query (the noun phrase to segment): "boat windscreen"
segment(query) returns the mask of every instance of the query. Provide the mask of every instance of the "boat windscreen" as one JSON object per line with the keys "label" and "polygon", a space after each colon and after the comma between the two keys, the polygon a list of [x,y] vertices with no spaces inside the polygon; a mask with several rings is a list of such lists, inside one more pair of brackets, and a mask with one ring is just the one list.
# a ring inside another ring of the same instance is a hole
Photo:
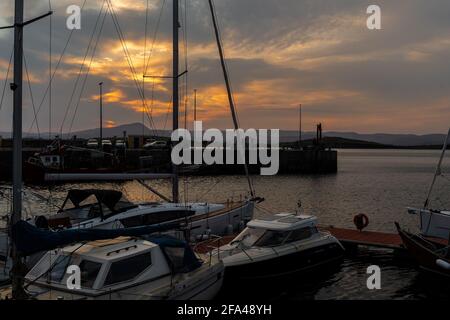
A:
{"label": "boat windscreen", "polygon": [[250,247],[254,245],[257,240],[263,235],[265,231],[264,229],[250,228],[246,228],[243,232],[236,237],[231,243],[231,245],[235,244],[240,243],[246,247]]}
{"label": "boat windscreen", "polygon": [[270,247],[277,246],[283,244],[287,237],[290,233],[290,231],[277,231],[267,230],[255,243],[254,245],[258,247]]}
{"label": "boat windscreen", "polygon": [[[73,265],[77,265],[80,269],[80,277],[81,283],[80,283],[83,288],[92,288],[99,273],[102,266],[101,263],[83,259],[79,264],[75,262],[75,257],[71,255],[61,254],[56,256],[54,263],[53,262],[42,277],[40,277],[43,281],[60,284],[64,282],[64,279],[68,276],[67,271],[69,266]],[[46,264],[47,261],[42,261],[38,262]],[[39,264],[37,267],[39,270]]]}

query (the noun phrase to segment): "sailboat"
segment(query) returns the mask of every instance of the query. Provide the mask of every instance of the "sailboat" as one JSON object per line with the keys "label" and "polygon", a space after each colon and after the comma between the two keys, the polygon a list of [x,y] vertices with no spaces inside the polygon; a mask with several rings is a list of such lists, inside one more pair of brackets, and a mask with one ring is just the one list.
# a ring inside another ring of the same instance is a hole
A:
{"label": "sailboat", "polygon": [[418,214],[420,218],[420,231],[421,235],[431,237],[439,238],[447,240],[450,238],[450,210],[436,210],[429,207],[430,201],[430,197],[437,179],[442,173],[442,164],[446,151],[447,147],[450,142],[450,128],[445,139],[440,158],[431,184],[428,193],[425,203],[423,208],[408,208],[408,213],[413,214]]}
{"label": "sailboat", "polygon": [[162,202],[133,203],[127,200],[120,191],[112,190],[84,189],[74,189],[69,191],[60,210],[56,214],[49,216],[37,216],[28,222],[38,227],[55,231],[69,229],[116,229],[150,225],[168,224],[174,222],[183,222],[186,229],[182,232],[174,230],[172,235],[182,239],[193,241],[206,238],[209,234],[222,235],[228,234],[240,229],[253,217],[253,202],[248,200],[237,202],[229,202],[225,204],[201,203],[184,203]]}
{"label": "sailboat", "polygon": [[[203,239],[211,234],[220,235],[231,234],[242,230],[247,222],[253,218],[254,203],[263,200],[256,197],[253,188],[246,165],[244,166],[250,190],[251,197],[238,201],[228,201],[224,203],[189,203],[179,202],[178,181],[178,168],[174,164],[172,174],[60,174],[48,175],[53,180],[74,180],[83,181],[92,179],[96,180],[119,179],[125,180],[136,179],[149,190],[162,198],[165,202],[139,203],[132,203],[125,199],[121,192],[110,190],[70,190],[60,210],[55,214],[37,217],[28,222],[37,226],[54,230],[69,229],[102,228],[102,229],[127,227],[177,221],[181,219],[186,222],[186,229],[182,236],[188,235],[188,240]],[[179,72],[178,67],[178,27],[174,27],[173,34],[173,91],[173,130],[178,129],[179,108],[178,85]],[[143,179],[159,179],[166,178],[172,179],[172,199],[168,198],[144,183]],[[223,68],[235,128],[238,128],[237,118],[226,68]],[[224,65],[224,58],[221,43],[218,38],[217,41],[221,60]],[[6,247],[5,241],[8,237],[0,237],[0,248]],[[213,15],[215,28],[217,28],[214,13]],[[88,197],[94,200],[86,203]],[[181,237],[179,231],[176,236]]]}
{"label": "sailboat", "polygon": [[[132,212],[133,217],[144,218],[144,209],[150,217],[152,212],[159,214],[181,208],[193,212],[192,216],[202,215],[202,219],[198,219],[200,225],[194,228],[202,230],[202,225],[210,230],[210,222],[215,221],[223,227],[221,218],[226,218],[229,224],[230,217],[240,217],[239,212],[245,211],[250,221],[253,214],[253,202],[260,199],[255,198],[247,167],[244,165],[252,195],[252,199],[247,200],[240,206],[231,209],[222,207],[218,205],[179,203],[178,186],[178,167],[173,164],[172,181],[172,202],[136,207],[132,205],[124,209],[117,210],[118,201],[114,195],[112,201],[108,196],[100,198],[101,191],[74,191],[69,197],[77,209],[71,212],[79,215],[99,212],[101,215],[93,217],[101,222],[105,221],[104,207],[110,210],[110,215],[117,218],[116,214],[128,215]],[[191,298],[195,297],[206,298],[200,293],[208,290],[202,290],[195,294],[191,292],[186,295],[171,293],[165,289],[174,284],[173,262],[162,260],[162,245],[155,239],[140,240],[128,239],[121,241],[115,240],[103,244],[89,243],[90,249],[78,257],[79,267],[85,257],[87,262],[89,257],[99,258],[100,254],[104,259],[99,269],[106,272],[113,267],[110,254],[124,252],[119,260],[129,263],[125,258],[133,256],[132,247],[143,253],[155,249],[159,261],[161,273],[155,277],[154,273],[147,274],[145,269],[140,270],[147,275],[139,279],[138,283],[125,283],[133,287],[139,287],[144,284],[145,297],[160,297],[160,293],[167,298]],[[14,83],[10,86],[14,91],[13,136],[13,170],[12,215],[9,223],[10,235],[20,224],[27,223],[22,221],[22,90],[23,27],[28,24],[52,14],[50,12],[24,23],[23,18],[23,0],[15,0],[15,22],[13,26],[15,32],[14,43]],[[13,241],[9,253],[12,257],[11,278],[11,298],[16,299],[28,298],[28,294],[24,290],[24,279],[31,280],[24,276],[26,268],[25,263],[25,255]],[[173,130],[178,129],[179,92],[178,87],[179,70],[178,65],[178,49],[179,7],[178,0],[174,0],[173,6]],[[206,276],[199,271],[197,275],[191,274],[198,284],[211,279],[216,279],[210,286],[214,288],[211,292],[212,296],[221,283],[219,280],[224,266],[219,262],[212,264],[210,259],[209,266],[202,269],[203,263],[198,264],[196,269],[188,272],[196,272],[200,270],[211,273],[212,277]],[[236,116],[229,83],[211,1],[210,2],[216,35],[232,112],[236,129],[237,127]],[[81,199],[91,192],[98,200],[96,204],[84,207],[80,205]],[[60,232],[70,232],[81,235],[88,226],[78,224],[75,228],[68,226],[70,230]],[[174,288],[182,288],[191,287],[183,275],[175,283],[180,284]],[[152,281],[163,277],[170,270],[170,282],[156,283]],[[45,271],[45,256],[35,267],[40,270]],[[57,258],[67,256],[67,247],[60,250],[57,254]],[[114,288],[114,294],[124,293],[127,286]],[[117,229],[116,237],[122,233],[129,234],[129,229]],[[193,226],[191,217],[185,217],[188,226]],[[49,231],[52,236],[61,237],[59,232]],[[47,268],[47,271],[53,270],[53,264]],[[93,223],[90,228],[102,225]],[[146,284],[148,283],[154,284],[150,289]],[[85,296],[90,296],[93,292],[86,292]],[[105,285],[99,283],[95,279],[97,286]],[[112,228],[114,224],[109,224],[107,228]],[[59,214],[68,214],[63,210]],[[140,243],[130,245],[134,241]],[[92,270],[86,270],[89,275]],[[136,273],[133,281],[137,280]],[[101,291],[103,287],[96,287]],[[97,265],[94,271],[99,270]],[[98,295],[104,299],[103,294]],[[104,196],[109,192],[103,192]],[[32,272],[37,271],[33,267]]]}
{"label": "sailboat", "polygon": [[[148,226],[114,230],[66,230],[57,233],[36,228],[24,221],[20,221],[12,229],[12,240],[19,253],[27,256],[44,250],[48,250],[26,275],[24,287],[29,299],[40,300],[124,300],[211,299],[217,294],[223,283],[224,267],[222,261],[211,256],[196,254],[186,242],[167,235],[154,235],[176,227],[175,223],[171,225]],[[80,274],[78,285],[72,280],[70,268],[79,267]],[[0,290],[0,298],[11,298],[11,286]]]}
{"label": "sailboat", "polygon": [[398,223],[396,223],[397,230],[402,240],[403,244],[411,255],[419,265],[421,269],[441,275],[448,277],[450,277],[450,238],[448,243],[434,239],[428,238],[408,232],[402,229]]}
{"label": "sailboat", "polygon": [[[75,255],[76,249],[65,247],[55,253],[56,260],[51,260],[51,253],[47,253],[25,277],[24,257],[29,254],[18,244],[17,239],[24,239],[34,245],[46,244],[45,238],[55,239],[60,245],[65,243],[65,235],[69,235],[68,240],[83,239],[87,232],[80,227],[58,232],[42,230],[22,221],[22,74],[23,38],[23,21],[23,0],[15,0],[15,37],[14,82],[13,171],[13,211],[8,230],[13,239],[11,250],[12,259],[12,284],[9,296],[14,299],[23,299],[29,297],[24,288],[24,281],[28,282],[26,287],[43,285],[48,288],[50,283],[39,283],[39,279],[32,277],[37,272],[42,272],[52,278],[53,272],[63,259],[76,258],[74,262],[89,279],[84,279],[85,291],[80,291],[77,297],[82,298],[93,297],[103,299],[107,297],[122,298],[131,291],[146,299],[161,298],[212,298],[220,287],[222,282],[223,264],[218,260],[214,262],[211,256],[208,263],[198,261],[194,263],[193,253],[186,245],[179,242],[173,245],[177,240],[166,235],[164,239],[150,238],[137,240],[132,238],[118,239],[118,236],[130,234],[134,229],[100,230],[88,229],[91,242],[78,244],[78,248],[88,246],[82,253]],[[104,208],[108,208],[113,216],[119,213],[129,213],[129,210],[142,209],[127,205],[123,212],[117,210],[120,198],[118,194],[96,191],[79,191],[70,193],[69,198],[75,206],[78,214],[98,212],[101,222],[106,218]],[[174,61],[174,98],[174,131],[178,126],[178,5],[178,0],[174,0],[173,5]],[[163,207],[172,210],[177,207],[192,208],[194,205],[178,204],[178,182],[177,167],[173,165],[173,202]],[[143,267],[137,273],[121,274],[116,270],[122,265]],[[79,204],[89,195],[94,195],[98,201],[96,205],[84,207]],[[33,228],[31,233],[37,233],[41,238],[32,239],[22,232],[27,228]],[[60,281],[52,282],[49,288],[63,291]],[[150,233],[147,226],[141,227],[141,235]],[[144,258],[134,265],[130,260],[139,256]],[[105,243],[94,242],[105,238],[105,231],[110,240]],[[50,298],[38,292],[35,297]],[[191,260],[190,267],[184,264],[187,258]],[[204,219],[208,225],[209,215],[207,211]],[[166,249],[172,248],[173,260]],[[222,208],[215,207],[216,211],[223,212]],[[159,208],[154,203],[150,208]],[[183,252],[174,248],[183,248]],[[168,224],[165,228],[174,227]],[[68,296],[74,296],[72,291]],[[109,293],[105,294],[105,287]],[[42,17],[52,14],[50,12]],[[19,227],[26,225],[25,229]],[[181,269],[175,272],[179,266]]]}
{"label": "sailboat", "polygon": [[420,218],[420,234],[414,234],[405,230],[396,222],[395,225],[405,247],[421,268],[427,271],[450,277],[450,211],[446,210],[434,210],[429,208],[430,199],[437,177],[441,175],[441,168],[450,137],[450,128],[445,139],[441,154],[423,209],[408,208],[409,214],[419,214]]}

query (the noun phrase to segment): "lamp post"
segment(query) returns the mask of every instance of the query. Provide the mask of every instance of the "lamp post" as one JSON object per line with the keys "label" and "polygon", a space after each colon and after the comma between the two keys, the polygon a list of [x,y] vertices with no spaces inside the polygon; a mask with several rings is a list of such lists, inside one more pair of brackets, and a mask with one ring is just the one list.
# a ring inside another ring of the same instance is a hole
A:
{"label": "lamp post", "polygon": [[194,92],[194,121],[197,121],[197,89],[195,89]]}
{"label": "lamp post", "polygon": [[299,149],[303,148],[302,147],[302,104],[300,104],[299,107]]}
{"label": "lamp post", "polygon": [[103,145],[102,143],[103,139],[103,96],[103,92],[102,88],[103,86],[103,82],[101,82],[99,83],[100,97],[100,118],[100,134],[99,145],[99,149],[102,149]]}

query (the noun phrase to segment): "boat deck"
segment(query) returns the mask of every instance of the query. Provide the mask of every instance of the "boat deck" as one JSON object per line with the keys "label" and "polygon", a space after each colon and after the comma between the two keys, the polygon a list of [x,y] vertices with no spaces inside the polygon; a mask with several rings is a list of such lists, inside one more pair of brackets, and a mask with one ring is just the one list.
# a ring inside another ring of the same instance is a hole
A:
{"label": "boat deck", "polygon": [[384,248],[395,249],[403,249],[402,240],[398,234],[388,233],[369,231],[363,231],[341,228],[337,228],[332,226],[326,227],[321,225],[320,229],[329,232],[339,240],[344,245],[348,244],[353,245],[363,245],[367,246]]}
{"label": "boat deck", "polygon": [[[397,234],[371,231],[362,231],[351,229],[341,228],[337,228],[333,226],[325,227],[327,226],[320,226],[319,229],[330,232],[334,236],[344,245],[365,246],[382,248],[398,250],[405,250],[401,237]],[[446,244],[448,243],[444,239],[428,238],[433,241],[439,243]]]}

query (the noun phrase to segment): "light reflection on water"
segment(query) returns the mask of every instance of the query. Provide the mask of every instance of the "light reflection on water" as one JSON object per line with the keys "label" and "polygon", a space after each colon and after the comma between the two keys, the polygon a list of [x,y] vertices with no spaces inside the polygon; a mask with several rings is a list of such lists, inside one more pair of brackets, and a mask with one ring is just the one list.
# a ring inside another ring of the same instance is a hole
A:
{"label": "light reflection on water", "polygon": [[[394,221],[399,221],[406,229],[417,230],[417,216],[411,216],[406,213],[405,207],[410,206],[422,207],[439,157],[439,151],[407,150],[339,150],[339,172],[333,175],[305,176],[284,175],[272,177],[255,176],[253,180],[258,195],[267,200],[260,205],[264,210],[257,209],[256,216],[268,210],[275,212],[297,210],[297,203],[301,200],[303,212],[318,216],[321,224],[353,228],[352,217],[358,213],[366,213],[370,219],[369,230],[395,232]],[[433,290],[433,281],[423,277],[408,263],[392,261],[392,255],[382,251],[369,250],[356,258],[345,259],[340,270],[323,282],[315,282],[311,287],[287,292],[274,294],[274,298],[287,298],[346,299],[358,298],[371,299],[395,299],[448,298],[450,287],[440,286],[438,290]],[[181,198],[190,201],[205,201],[222,202],[232,198],[238,199],[241,194],[247,193],[247,181],[242,175],[218,177],[193,177],[180,179]],[[70,184],[40,188],[27,186],[25,190],[32,190],[60,204],[65,195],[66,190],[73,188],[110,188],[123,191],[131,201],[150,201],[158,199],[134,181],[121,183],[87,184]],[[437,208],[450,208],[450,181],[442,178],[437,181],[432,198],[432,207]],[[383,290],[369,292],[365,285],[366,269],[371,264],[379,264],[382,268]],[[49,204],[30,196],[26,196],[28,201],[24,204],[27,214],[32,215],[46,214],[55,210]],[[169,181],[152,181],[151,185],[163,194],[171,195]],[[443,173],[450,173],[450,155],[443,162]],[[8,202],[1,200],[0,214],[6,213],[9,207]]]}

